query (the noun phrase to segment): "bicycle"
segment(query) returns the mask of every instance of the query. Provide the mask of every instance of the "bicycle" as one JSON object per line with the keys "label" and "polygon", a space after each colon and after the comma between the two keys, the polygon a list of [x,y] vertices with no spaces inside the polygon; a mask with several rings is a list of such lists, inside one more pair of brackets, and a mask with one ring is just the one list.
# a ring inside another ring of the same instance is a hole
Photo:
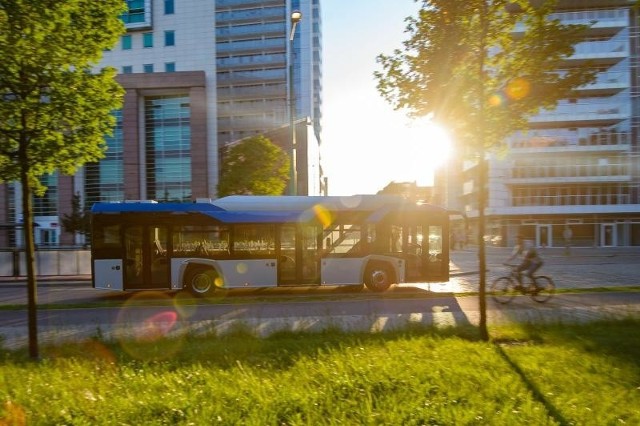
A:
{"label": "bicycle", "polygon": [[555,285],[552,279],[548,276],[541,275],[533,276],[530,283],[526,285],[518,279],[521,274],[517,271],[518,265],[504,264],[508,266],[511,270],[509,275],[497,278],[492,282],[491,289],[491,294],[494,300],[501,304],[505,304],[509,302],[519,293],[523,295],[529,295],[535,301],[539,303],[543,303],[549,300],[555,292]]}

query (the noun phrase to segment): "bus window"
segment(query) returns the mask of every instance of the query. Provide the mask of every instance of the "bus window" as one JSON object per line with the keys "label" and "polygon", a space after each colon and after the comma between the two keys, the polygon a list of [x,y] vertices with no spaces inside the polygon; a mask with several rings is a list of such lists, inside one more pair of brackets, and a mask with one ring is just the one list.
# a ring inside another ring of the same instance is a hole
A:
{"label": "bus window", "polygon": [[390,246],[390,252],[395,253],[401,253],[403,245],[402,246],[403,238],[403,230],[401,226],[391,225]]}
{"label": "bus window", "polygon": [[302,279],[306,282],[316,282],[319,278],[319,268],[318,245],[318,236],[321,232],[321,229],[315,226],[306,226],[302,228],[302,263],[303,267],[302,274]]}
{"label": "bus window", "polygon": [[325,238],[325,252],[329,255],[360,254],[361,250],[360,244],[362,235],[360,225],[338,225],[334,228],[324,232]]}
{"label": "bus window", "polygon": [[429,226],[429,236],[428,234],[429,242],[429,274],[435,276],[442,273],[441,272],[444,266],[449,266],[443,264],[443,243],[442,226]]}
{"label": "bus window", "polygon": [[173,235],[173,244],[174,256],[179,257],[217,257],[229,255],[229,232],[227,226],[182,226],[176,229]]}
{"label": "bus window", "polygon": [[107,225],[100,227],[95,227],[95,231],[93,232],[92,249],[94,257],[101,259],[121,258],[122,254],[122,244],[120,238],[120,225]]}
{"label": "bus window", "polygon": [[266,256],[275,256],[275,227],[272,225],[237,225],[234,227],[233,240],[233,247],[234,255],[244,255],[261,257]]}
{"label": "bus window", "polygon": [[124,240],[125,258],[125,282],[132,288],[141,288],[144,283],[143,268],[144,264],[143,253],[143,229],[140,225],[133,227],[127,227],[125,230]]}

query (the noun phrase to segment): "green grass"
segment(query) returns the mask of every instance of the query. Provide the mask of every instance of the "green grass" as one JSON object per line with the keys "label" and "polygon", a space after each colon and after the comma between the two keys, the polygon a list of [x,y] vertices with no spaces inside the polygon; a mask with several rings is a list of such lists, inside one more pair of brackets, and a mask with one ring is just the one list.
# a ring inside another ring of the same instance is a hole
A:
{"label": "green grass", "polygon": [[84,425],[105,424],[338,425],[599,425],[640,424],[640,320],[594,322],[581,325],[515,325],[491,329],[492,343],[480,341],[474,328],[437,329],[416,327],[390,333],[345,333],[334,330],[313,334],[279,333],[263,339],[254,337],[241,327],[227,336],[185,336],[181,338],[104,343],[98,340],[41,348],[42,361],[30,362],[25,351],[0,353],[0,424],[63,424]]}

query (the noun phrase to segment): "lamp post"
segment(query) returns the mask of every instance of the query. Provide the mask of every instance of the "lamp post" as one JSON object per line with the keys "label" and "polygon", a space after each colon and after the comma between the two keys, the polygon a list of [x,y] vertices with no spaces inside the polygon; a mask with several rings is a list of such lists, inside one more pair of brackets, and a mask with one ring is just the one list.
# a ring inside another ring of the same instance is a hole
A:
{"label": "lamp post", "polygon": [[291,153],[291,161],[290,182],[289,195],[297,195],[297,188],[298,184],[297,179],[297,154],[295,122],[296,109],[295,105],[294,82],[294,40],[296,27],[302,18],[302,13],[297,10],[292,11],[290,16],[291,26],[289,38],[290,46],[289,80],[289,105],[290,109],[289,113],[290,123]]}

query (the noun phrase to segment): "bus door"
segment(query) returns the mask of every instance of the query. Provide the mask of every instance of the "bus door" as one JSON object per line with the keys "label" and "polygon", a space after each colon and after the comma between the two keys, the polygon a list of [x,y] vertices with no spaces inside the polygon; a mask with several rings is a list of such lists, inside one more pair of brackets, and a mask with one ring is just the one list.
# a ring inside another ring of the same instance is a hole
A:
{"label": "bus door", "polygon": [[124,229],[124,290],[141,289],[169,289],[169,262],[167,256],[167,245],[168,233],[166,227],[146,226],[129,226]]}
{"label": "bus door", "polygon": [[319,227],[311,225],[305,225],[299,226],[293,224],[280,226],[279,241],[278,270],[278,281],[280,285],[315,284],[319,284],[319,267],[320,263],[319,248]]}
{"label": "bus door", "polygon": [[424,230],[428,232],[424,235],[423,246],[424,258],[426,261],[425,273],[427,281],[449,281],[449,261],[447,240],[445,237],[447,231],[442,225],[436,224],[429,224]]}
{"label": "bus door", "polygon": [[402,237],[405,256],[407,263],[407,281],[411,282],[432,281],[448,281],[448,257],[445,250],[443,235],[443,227],[439,225],[421,224],[423,225],[413,225],[404,227]]}

